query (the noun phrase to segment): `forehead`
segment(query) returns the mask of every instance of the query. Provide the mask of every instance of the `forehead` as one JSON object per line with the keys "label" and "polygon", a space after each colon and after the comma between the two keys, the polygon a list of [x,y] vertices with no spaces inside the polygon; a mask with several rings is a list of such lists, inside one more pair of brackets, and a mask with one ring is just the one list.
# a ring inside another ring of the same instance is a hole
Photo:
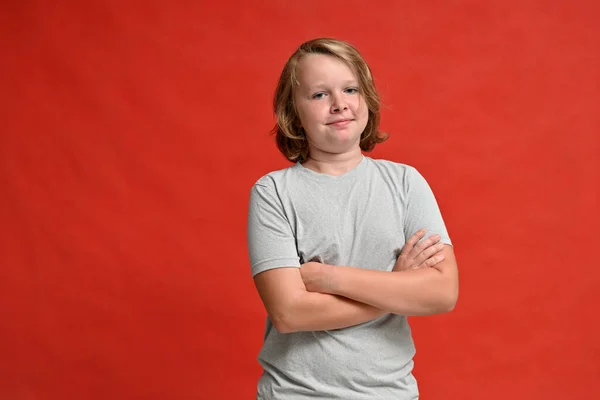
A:
{"label": "forehead", "polygon": [[351,67],[342,60],[334,56],[319,54],[311,54],[303,57],[299,60],[296,71],[298,82],[301,86],[311,86],[317,84],[324,84],[352,80],[356,80],[356,75]]}

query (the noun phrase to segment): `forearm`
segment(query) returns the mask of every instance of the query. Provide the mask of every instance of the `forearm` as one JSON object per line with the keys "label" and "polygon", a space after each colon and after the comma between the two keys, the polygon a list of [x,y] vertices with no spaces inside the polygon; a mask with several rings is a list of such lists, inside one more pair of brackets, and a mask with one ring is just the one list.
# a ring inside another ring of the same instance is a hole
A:
{"label": "forearm", "polygon": [[314,293],[300,290],[292,299],[285,309],[285,313],[275,316],[274,325],[281,333],[286,333],[302,331],[314,331],[338,329],[356,325],[375,319],[386,314],[382,309],[347,298],[330,294]]}
{"label": "forearm", "polygon": [[339,267],[329,266],[328,271],[333,283],[330,289],[330,293],[342,296],[400,315],[428,315],[451,311],[455,305],[458,294],[458,281],[446,273],[435,268],[423,268],[414,270],[395,272],[376,271],[350,267]]}

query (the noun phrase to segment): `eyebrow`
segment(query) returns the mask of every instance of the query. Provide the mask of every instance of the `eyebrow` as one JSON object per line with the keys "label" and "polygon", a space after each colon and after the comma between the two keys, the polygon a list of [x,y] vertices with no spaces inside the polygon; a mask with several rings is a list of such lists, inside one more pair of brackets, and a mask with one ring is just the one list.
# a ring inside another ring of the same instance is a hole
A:
{"label": "eyebrow", "polygon": [[[323,83],[319,83],[315,85],[307,87],[309,91],[312,91],[320,89],[327,87],[327,84]],[[359,84],[357,80],[353,79],[354,80],[347,80],[342,83],[342,86],[358,86],[358,84]]]}

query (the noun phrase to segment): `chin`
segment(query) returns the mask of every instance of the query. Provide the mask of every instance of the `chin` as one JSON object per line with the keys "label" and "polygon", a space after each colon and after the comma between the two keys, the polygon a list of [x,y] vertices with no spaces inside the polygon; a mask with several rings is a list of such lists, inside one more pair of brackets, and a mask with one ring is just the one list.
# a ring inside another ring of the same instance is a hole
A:
{"label": "chin", "polygon": [[347,132],[341,132],[337,139],[341,142],[345,144],[350,144],[350,143],[358,145],[360,141],[360,134],[353,133]]}
{"label": "chin", "polygon": [[347,153],[360,148],[360,137],[351,137],[344,139],[339,138],[330,142],[328,148],[328,152],[336,154]]}

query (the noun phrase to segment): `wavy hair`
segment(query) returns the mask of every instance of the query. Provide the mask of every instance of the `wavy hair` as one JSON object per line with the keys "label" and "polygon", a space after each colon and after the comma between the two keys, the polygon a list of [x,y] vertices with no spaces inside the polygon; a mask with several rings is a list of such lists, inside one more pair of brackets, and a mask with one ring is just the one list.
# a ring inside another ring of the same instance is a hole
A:
{"label": "wavy hair", "polygon": [[307,138],[301,126],[294,99],[295,91],[299,85],[297,77],[297,67],[300,60],[307,55],[316,54],[333,56],[341,60],[352,69],[358,80],[360,93],[364,98],[368,108],[368,121],[360,139],[360,146],[361,150],[368,152],[373,150],[376,144],[384,142],[387,138],[387,134],[379,131],[380,113],[380,98],[375,86],[372,74],[368,65],[356,48],[347,42],[330,38],[318,38],[304,43],[293,53],[284,66],[276,89],[273,104],[274,113],[276,118],[276,124],[272,131],[275,135],[278,148],[283,155],[291,162],[302,162],[308,159],[309,153],[309,147]]}

